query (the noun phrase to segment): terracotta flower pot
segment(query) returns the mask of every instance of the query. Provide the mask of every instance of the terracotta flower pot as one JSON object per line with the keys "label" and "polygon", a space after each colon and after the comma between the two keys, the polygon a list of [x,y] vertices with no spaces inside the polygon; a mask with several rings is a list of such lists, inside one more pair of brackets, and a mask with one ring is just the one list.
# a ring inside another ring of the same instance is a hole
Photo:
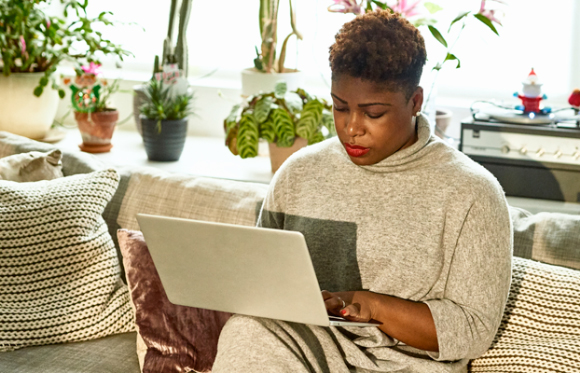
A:
{"label": "terracotta flower pot", "polygon": [[269,147],[271,166],[272,173],[275,173],[287,158],[295,152],[304,147],[307,146],[308,143],[306,139],[300,137],[296,137],[294,144],[290,147],[279,147],[274,143],[270,143]]}
{"label": "terracotta flower pot", "polygon": [[108,152],[112,148],[111,139],[117,123],[119,115],[118,110],[107,111],[90,113],[84,113],[76,112],[74,113],[83,141],[83,143],[79,146],[82,151],[92,153],[99,153]]}

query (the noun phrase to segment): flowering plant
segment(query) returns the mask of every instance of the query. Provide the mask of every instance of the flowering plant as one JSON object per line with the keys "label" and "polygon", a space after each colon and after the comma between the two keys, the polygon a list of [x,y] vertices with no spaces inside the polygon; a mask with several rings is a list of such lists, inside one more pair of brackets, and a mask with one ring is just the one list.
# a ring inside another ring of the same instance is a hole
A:
{"label": "flowering plant", "polygon": [[[88,17],[87,12],[88,0],[59,0],[64,6],[62,17],[45,15],[44,10],[52,0],[0,0],[0,67],[4,75],[20,72],[45,72],[33,92],[35,96],[40,96],[46,87],[51,83],[51,87],[59,92],[60,98],[64,97],[65,93],[58,85],[52,76],[60,62],[67,60],[73,62],[81,60],[96,61],[99,55],[113,55],[122,60],[124,56],[129,56],[131,53],[102,36],[101,32],[95,30],[95,26],[100,25],[109,26],[113,24],[108,18],[113,13],[103,12],[94,18]],[[72,22],[67,19],[69,12],[73,13]]]}
{"label": "flowering plant", "polygon": [[74,111],[85,113],[109,111],[114,111],[115,109],[109,107],[108,103],[110,96],[119,90],[119,80],[113,80],[110,84],[107,79],[99,78],[101,65],[92,62],[87,66],[81,66],[75,69],[76,75],[73,82],[70,78],[63,78],[64,85],[69,85],[72,91],[71,101],[73,106]]}
{"label": "flowering plant", "polygon": [[[446,48],[447,52],[443,60],[435,64],[433,70],[440,70],[447,61],[456,61],[458,69],[461,65],[460,60],[452,50],[466,25],[468,19],[475,19],[487,26],[493,32],[497,35],[499,35],[494,23],[501,25],[500,19],[498,18],[497,9],[490,8],[488,2],[492,2],[504,4],[503,0],[481,0],[479,10],[475,11],[471,10],[462,12],[452,19],[449,24],[442,33],[437,26],[438,21],[435,15],[444,9],[442,7],[433,2],[421,0],[414,0],[410,1],[404,0],[379,1],[375,0],[333,0],[333,3],[327,9],[332,12],[349,13],[357,15],[372,11],[377,8],[386,9],[400,14],[416,27],[427,26],[430,33],[438,42]],[[452,35],[452,29],[456,28],[460,26],[459,30],[455,35],[455,41],[450,44],[447,39]]]}

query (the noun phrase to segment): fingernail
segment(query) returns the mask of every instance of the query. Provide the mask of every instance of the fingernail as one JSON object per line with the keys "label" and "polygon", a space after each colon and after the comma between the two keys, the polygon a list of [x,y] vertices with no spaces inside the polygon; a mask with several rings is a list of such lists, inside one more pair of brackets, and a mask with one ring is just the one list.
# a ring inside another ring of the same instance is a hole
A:
{"label": "fingernail", "polygon": [[343,315],[347,314],[346,313],[346,309],[345,311],[344,309],[339,312]]}

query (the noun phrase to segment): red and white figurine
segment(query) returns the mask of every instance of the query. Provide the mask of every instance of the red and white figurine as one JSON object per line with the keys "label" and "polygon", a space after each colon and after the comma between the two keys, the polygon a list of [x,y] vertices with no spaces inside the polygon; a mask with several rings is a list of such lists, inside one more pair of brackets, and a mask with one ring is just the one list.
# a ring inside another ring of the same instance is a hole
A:
{"label": "red and white figurine", "polygon": [[522,100],[523,107],[522,110],[526,113],[539,113],[543,111],[540,108],[540,101],[547,98],[541,92],[541,84],[533,68],[532,69],[526,80],[522,82],[523,85],[522,94],[515,93],[514,96],[515,96]]}

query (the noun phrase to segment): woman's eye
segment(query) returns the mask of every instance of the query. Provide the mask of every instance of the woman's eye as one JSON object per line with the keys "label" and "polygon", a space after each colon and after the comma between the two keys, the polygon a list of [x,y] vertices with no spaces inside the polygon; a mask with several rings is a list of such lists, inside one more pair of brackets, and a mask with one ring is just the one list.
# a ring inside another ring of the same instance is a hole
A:
{"label": "woman's eye", "polygon": [[376,119],[382,117],[385,113],[376,114],[372,113],[366,113],[367,116],[372,119]]}
{"label": "woman's eye", "polygon": [[346,108],[338,107],[334,106],[334,110],[338,111],[339,112],[344,112],[348,111],[348,108]]}

